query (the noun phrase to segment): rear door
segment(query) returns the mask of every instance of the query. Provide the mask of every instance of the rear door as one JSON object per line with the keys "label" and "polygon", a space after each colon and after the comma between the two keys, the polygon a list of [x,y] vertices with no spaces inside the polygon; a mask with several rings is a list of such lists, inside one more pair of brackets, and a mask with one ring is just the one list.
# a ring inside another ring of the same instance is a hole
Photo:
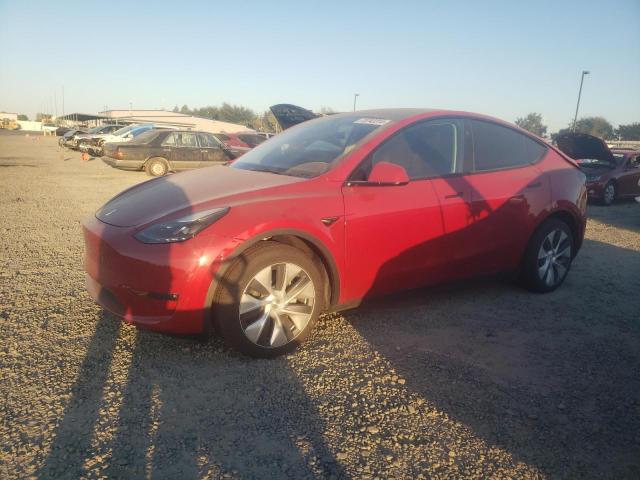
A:
{"label": "rear door", "polygon": [[201,154],[197,139],[196,133],[192,132],[174,132],[173,134],[175,138],[175,145],[172,150],[172,167],[176,170],[199,168],[201,161]]}
{"label": "rear door", "polygon": [[228,161],[227,157],[214,135],[209,133],[198,133],[197,138],[201,154],[200,167],[224,164]]}
{"label": "rear door", "polygon": [[473,138],[473,169],[465,178],[471,192],[471,204],[470,253],[467,264],[469,274],[499,272],[517,267],[536,222],[536,215],[550,205],[549,177],[536,164],[548,153],[545,145],[513,129],[487,121],[466,120],[471,127]]}

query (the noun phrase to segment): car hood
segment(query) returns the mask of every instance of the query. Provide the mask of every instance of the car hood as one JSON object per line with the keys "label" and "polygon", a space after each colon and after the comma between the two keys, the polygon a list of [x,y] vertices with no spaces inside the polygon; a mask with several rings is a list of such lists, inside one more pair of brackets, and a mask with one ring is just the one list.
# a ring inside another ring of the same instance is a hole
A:
{"label": "car hood", "polygon": [[303,181],[302,178],[232,168],[220,166],[198,169],[155,179],[142,183],[124,191],[112,199],[96,212],[96,217],[104,223],[120,227],[131,227],[145,224],[180,211],[185,211],[185,215],[203,209],[218,206],[230,206],[224,203],[225,198],[245,193],[254,192],[282,185]]}
{"label": "car hood", "polygon": [[317,118],[319,115],[298,106],[289,104],[278,104],[270,107],[270,109],[283,130],[308,120]]}
{"label": "car hood", "polygon": [[571,133],[562,134],[557,137],[556,142],[559,149],[564,153],[575,160],[579,160],[592,159],[607,163],[612,166],[616,165],[615,159],[610,149],[602,139],[588,134],[571,132]]}

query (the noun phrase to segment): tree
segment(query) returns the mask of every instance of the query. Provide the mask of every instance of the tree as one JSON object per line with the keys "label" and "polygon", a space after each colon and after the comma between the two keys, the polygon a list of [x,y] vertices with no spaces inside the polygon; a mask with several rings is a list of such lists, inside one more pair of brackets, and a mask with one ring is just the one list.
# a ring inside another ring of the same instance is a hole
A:
{"label": "tree", "polygon": [[188,106],[186,104],[182,106],[180,110],[180,113],[185,114],[189,114],[191,113]]}
{"label": "tree", "polygon": [[275,117],[271,111],[267,110],[261,115],[256,115],[250,123],[250,127],[254,129],[259,131],[273,133],[277,133],[279,128],[278,122]]}
{"label": "tree", "polygon": [[[604,117],[596,116],[594,117],[587,117],[577,120],[575,127],[575,131],[581,133],[585,133],[605,140],[614,139],[614,128]],[[552,135],[552,140],[555,141],[558,136],[573,131],[571,123],[567,128],[561,129],[557,133]]]}
{"label": "tree", "polygon": [[218,111],[218,120],[237,124],[248,125],[252,121],[256,114],[250,109],[245,107],[229,104],[224,102]]}
{"label": "tree", "polygon": [[540,137],[545,137],[547,130],[547,126],[542,123],[542,115],[538,113],[531,112],[525,117],[519,118],[515,121],[516,125]]}
{"label": "tree", "polygon": [[19,114],[17,118],[20,121],[28,121],[28,116],[24,114]]}
{"label": "tree", "polygon": [[179,113],[180,111],[179,107],[176,105],[175,105],[172,111],[174,113]]}
{"label": "tree", "polygon": [[623,140],[634,141],[640,140],[640,122],[624,125],[619,125],[619,126],[615,133],[619,140]]}
{"label": "tree", "polygon": [[324,115],[328,115],[332,114],[337,113],[334,109],[330,107],[323,106],[319,109],[319,113]]}

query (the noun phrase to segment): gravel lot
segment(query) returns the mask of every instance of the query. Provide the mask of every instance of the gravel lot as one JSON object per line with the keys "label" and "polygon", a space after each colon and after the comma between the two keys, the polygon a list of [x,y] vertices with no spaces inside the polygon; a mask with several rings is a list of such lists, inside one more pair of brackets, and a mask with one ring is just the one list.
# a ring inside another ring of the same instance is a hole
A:
{"label": "gravel lot", "polygon": [[95,478],[449,478],[453,477],[540,478],[640,478],[640,204],[625,201],[610,208],[590,206],[587,239],[564,286],[552,294],[534,295],[501,280],[477,281],[397,295],[342,314],[324,316],[308,344],[294,354],[271,361],[247,359],[225,348],[219,338],[206,342],[139,331],[100,311],[84,291],[80,221],[118,191],[147,178],[144,174],[111,170],[98,159],[83,163],[78,153],[59,150],[54,139],[3,133],[0,137],[0,397],[0,478]]}

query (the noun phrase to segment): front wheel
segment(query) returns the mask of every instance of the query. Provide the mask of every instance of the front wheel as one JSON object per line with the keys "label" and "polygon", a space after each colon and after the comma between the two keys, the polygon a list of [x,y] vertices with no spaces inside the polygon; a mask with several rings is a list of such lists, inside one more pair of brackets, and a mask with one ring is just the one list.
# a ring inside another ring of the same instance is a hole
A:
{"label": "front wheel", "polygon": [[614,201],[616,197],[617,192],[615,183],[611,182],[608,182],[605,187],[603,193],[603,204],[606,206],[610,206]]}
{"label": "front wheel", "polygon": [[557,219],[549,219],[535,232],[530,241],[524,256],[522,268],[522,279],[526,287],[531,290],[542,293],[553,291],[563,283],[570,269],[573,256],[574,241],[572,231],[565,222]]}
{"label": "front wheel", "polygon": [[271,358],[292,351],[308,337],[323,306],[323,294],[322,277],[312,258],[293,247],[275,242],[265,242],[241,255],[231,267],[220,283],[220,287],[213,306],[214,318],[218,329],[227,343],[244,354],[254,357]]}

